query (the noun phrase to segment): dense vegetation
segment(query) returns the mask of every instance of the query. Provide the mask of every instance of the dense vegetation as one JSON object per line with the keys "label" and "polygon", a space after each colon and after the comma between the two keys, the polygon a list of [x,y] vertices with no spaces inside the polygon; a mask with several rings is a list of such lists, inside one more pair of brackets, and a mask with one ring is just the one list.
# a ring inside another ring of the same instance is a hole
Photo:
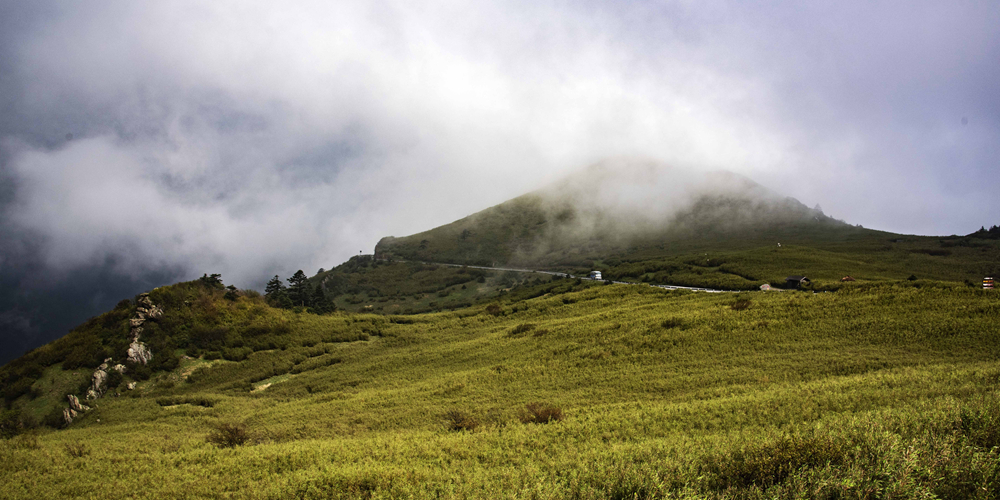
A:
{"label": "dense vegetation", "polygon": [[[342,313],[320,315],[272,307],[253,293],[226,299],[226,290],[197,281],[154,290],[150,297],[166,311],[155,327],[163,353],[175,349],[178,366],[162,366],[131,391],[89,402],[94,408],[63,431],[28,431],[0,442],[0,475],[8,498],[81,496],[122,497],[359,498],[442,497],[627,498],[701,497],[734,498],[995,498],[1000,490],[1000,402],[996,389],[1000,376],[1000,294],[971,287],[923,280],[848,284],[831,293],[793,292],[706,294],[560,280],[512,290],[494,302],[451,312],[406,316]],[[107,352],[67,369],[67,357],[90,340],[106,349],[130,307],[125,303],[58,342],[42,348],[3,369],[42,372],[28,391],[7,401],[12,412],[44,400],[64,398],[53,386]]]}

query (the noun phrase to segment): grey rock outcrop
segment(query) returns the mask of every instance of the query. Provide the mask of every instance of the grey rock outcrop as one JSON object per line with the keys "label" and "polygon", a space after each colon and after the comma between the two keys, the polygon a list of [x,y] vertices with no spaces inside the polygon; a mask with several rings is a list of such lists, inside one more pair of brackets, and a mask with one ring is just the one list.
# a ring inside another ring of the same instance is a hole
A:
{"label": "grey rock outcrop", "polygon": [[88,406],[80,404],[78,397],[71,394],[72,395],[67,395],[67,397],[71,410],[78,412],[88,411],[90,409]]}
{"label": "grey rock outcrop", "polygon": [[130,345],[127,352],[128,360],[134,363],[141,363],[145,365],[152,359],[153,355],[145,344],[135,339]]}
{"label": "grey rock outcrop", "polygon": [[[129,334],[131,342],[126,353],[130,362],[146,364],[154,358],[150,349],[139,339],[143,329],[142,325],[148,320],[158,318],[163,315],[163,309],[153,304],[147,292],[138,296],[136,312],[129,320],[130,330]],[[107,381],[111,370],[124,374],[127,370],[125,365],[120,363],[114,364],[112,358],[107,358],[93,373],[90,387],[86,391],[86,399],[90,400],[97,399],[103,396],[107,389]],[[76,395],[66,395],[69,402],[69,408],[64,408],[63,415],[65,422],[69,425],[80,413],[90,410],[88,406],[81,404]],[[127,390],[134,390],[137,383],[133,381],[126,384]]]}

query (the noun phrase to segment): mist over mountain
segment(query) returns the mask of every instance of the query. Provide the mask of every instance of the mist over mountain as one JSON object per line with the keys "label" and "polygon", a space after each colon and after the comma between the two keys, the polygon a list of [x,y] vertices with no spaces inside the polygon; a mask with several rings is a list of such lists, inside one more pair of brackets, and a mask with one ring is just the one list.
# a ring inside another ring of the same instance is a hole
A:
{"label": "mist over mountain", "polygon": [[656,160],[633,158],[616,158],[599,162],[548,186],[438,228],[402,238],[383,238],[375,248],[378,256],[420,260],[471,263],[483,265],[510,264],[526,265],[569,264],[575,256],[586,254],[602,255],[644,245],[684,245],[707,239],[741,239],[798,238],[806,230],[826,230],[830,235],[856,230],[852,226],[828,217],[819,208],[811,209],[794,198],[783,196],[741,175],[724,171],[704,172],[672,167]]}

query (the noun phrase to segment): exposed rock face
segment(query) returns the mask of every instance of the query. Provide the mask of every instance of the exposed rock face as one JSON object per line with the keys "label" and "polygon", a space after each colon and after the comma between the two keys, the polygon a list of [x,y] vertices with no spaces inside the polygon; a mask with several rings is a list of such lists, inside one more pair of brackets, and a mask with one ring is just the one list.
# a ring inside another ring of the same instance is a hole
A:
{"label": "exposed rock face", "polygon": [[159,306],[154,306],[148,311],[147,317],[151,319],[157,319],[163,315],[163,309]]}
{"label": "exposed rock face", "polygon": [[[99,393],[103,392],[103,386],[108,376],[106,371],[100,368],[94,372],[92,378],[92,387],[95,391]],[[104,366],[106,369],[106,365],[101,365]]]}
{"label": "exposed rock face", "polygon": [[70,406],[70,409],[78,412],[87,411],[90,409],[89,407],[80,403],[78,397],[74,395],[66,395]]}
{"label": "exposed rock face", "polygon": [[150,350],[146,346],[145,344],[135,339],[129,346],[127,353],[130,362],[146,364],[151,360],[153,356]]}
{"label": "exposed rock face", "polygon": [[150,299],[148,293],[141,294],[137,300],[137,307],[135,315],[130,321],[131,328],[130,333],[132,342],[127,350],[128,360],[134,363],[138,363],[147,364],[153,357],[152,353],[144,343],[139,340],[143,329],[141,325],[148,319],[154,319],[162,316],[163,312],[162,308],[153,304]]}
{"label": "exposed rock face", "polygon": [[[145,343],[140,341],[140,336],[143,331],[142,325],[149,319],[156,319],[163,315],[163,308],[152,304],[148,293],[143,293],[137,300],[136,312],[129,321],[131,343],[127,351],[128,360],[135,363],[147,364],[154,356]],[[90,400],[99,398],[105,394],[109,371],[113,370],[123,374],[127,371],[126,366],[120,363],[114,364],[112,358],[108,358],[93,372],[91,385],[86,392],[86,399]],[[76,395],[67,395],[70,407],[63,410],[64,419],[68,425],[82,412],[89,410],[88,406],[81,404]],[[134,390],[137,382],[129,382],[126,386],[128,390]]]}

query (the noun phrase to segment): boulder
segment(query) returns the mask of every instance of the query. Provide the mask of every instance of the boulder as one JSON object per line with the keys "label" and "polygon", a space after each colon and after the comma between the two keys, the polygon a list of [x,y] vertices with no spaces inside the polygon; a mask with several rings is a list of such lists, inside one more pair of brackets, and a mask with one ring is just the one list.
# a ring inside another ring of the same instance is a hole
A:
{"label": "boulder", "polygon": [[134,390],[137,384],[135,381],[130,381],[132,382],[128,382],[126,386],[128,390]]}
{"label": "boulder", "polygon": [[147,292],[139,295],[137,302],[138,306],[148,308],[152,307],[152,303]]}
{"label": "boulder", "polygon": [[159,306],[153,306],[147,314],[147,318],[154,319],[159,318],[163,313],[163,309]]}
{"label": "boulder", "polygon": [[112,368],[113,370],[118,372],[119,373],[125,373],[126,369],[125,365],[119,363],[119,364],[114,365]]}
{"label": "boulder", "polygon": [[[96,393],[101,394],[103,391],[102,387],[105,383],[107,379],[107,372],[103,369],[99,368],[93,373],[92,378],[92,388]],[[106,369],[106,364],[101,365]]]}
{"label": "boulder", "polygon": [[89,388],[87,391],[86,398],[88,400],[95,400],[99,398],[100,396],[93,388]]}
{"label": "boulder", "polygon": [[143,318],[133,318],[129,320],[130,322],[130,326],[133,328],[141,326],[144,323],[145,319]]}
{"label": "boulder", "polygon": [[134,363],[138,363],[147,364],[152,358],[152,354],[145,344],[135,339],[130,345],[127,352],[128,356],[128,360]]}
{"label": "boulder", "polygon": [[72,409],[68,408],[64,408],[63,410],[63,414],[64,420],[67,425],[71,424],[73,421],[73,419],[76,415],[74,411]]}
{"label": "boulder", "polygon": [[80,403],[78,397],[74,395],[67,395],[67,397],[71,410],[80,411],[78,412],[87,411],[90,409],[89,407]]}
{"label": "boulder", "polygon": [[140,327],[133,327],[130,332],[130,335],[133,340],[137,340],[141,334],[144,328]]}

